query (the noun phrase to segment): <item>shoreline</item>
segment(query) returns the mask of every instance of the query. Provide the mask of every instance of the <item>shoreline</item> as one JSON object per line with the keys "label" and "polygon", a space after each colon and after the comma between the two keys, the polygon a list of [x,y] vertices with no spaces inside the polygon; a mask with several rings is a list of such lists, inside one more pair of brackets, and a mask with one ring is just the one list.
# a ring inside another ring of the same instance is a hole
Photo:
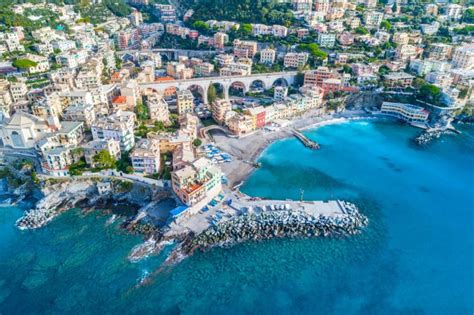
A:
{"label": "shoreline", "polygon": [[[293,137],[292,133],[285,129],[285,127],[281,127],[279,130],[271,132],[260,130],[240,138],[230,138],[220,134],[214,135],[215,142],[214,145],[220,149],[228,153],[234,158],[232,162],[219,165],[228,179],[228,185],[231,189],[237,185],[242,185],[256,169],[255,164],[262,155],[265,150],[277,141]],[[337,116],[325,116],[321,117],[309,116],[303,116],[296,119],[287,125],[302,130],[316,129],[323,126],[343,123],[354,120],[375,119],[379,120],[385,118],[370,114],[358,112],[356,113],[348,113]]]}

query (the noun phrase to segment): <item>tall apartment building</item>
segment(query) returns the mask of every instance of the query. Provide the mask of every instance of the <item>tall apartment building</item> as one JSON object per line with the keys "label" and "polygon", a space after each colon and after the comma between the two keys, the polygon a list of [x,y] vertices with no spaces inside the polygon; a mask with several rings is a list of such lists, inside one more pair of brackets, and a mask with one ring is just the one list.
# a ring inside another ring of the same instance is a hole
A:
{"label": "tall apartment building", "polygon": [[147,96],[147,98],[146,103],[149,110],[150,119],[162,122],[166,125],[170,123],[169,116],[169,111],[167,102],[164,100],[163,96],[157,93],[153,93]]}
{"label": "tall apartment building", "polygon": [[10,85],[10,91],[13,102],[17,102],[26,100],[26,95],[28,91],[28,89],[26,83],[22,81],[18,81],[20,82],[12,82]]}
{"label": "tall apartment building", "polygon": [[222,124],[225,122],[225,115],[227,112],[232,110],[232,106],[230,102],[226,100],[222,99],[219,99],[215,101],[215,102],[211,104],[211,109],[212,115],[214,119],[217,123]]}
{"label": "tall apartment building", "polygon": [[193,102],[194,98],[192,92],[188,90],[180,90],[182,91],[177,91],[177,107],[179,116],[183,115],[187,113],[192,113],[193,111],[194,104]]}
{"label": "tall apartment building", "polygon": [[298,53],[290,52],[292,53],[287,53],[284,58],[284,67],[291,68],[302,68],[306,65],[309,56],[308,53],[302,52],[303,53]]}
{"label": "tall apartment building", "polygon": [[222,173],[218,167],[214,166],[210,160],[206,158],[199,158],[188,165],[172,173],[172,182],[173,190],[183,203],[189,206],[192,206],[202,202],[203,207],[205,203],[210,201],[220,193],[222,189],[221,179]]}

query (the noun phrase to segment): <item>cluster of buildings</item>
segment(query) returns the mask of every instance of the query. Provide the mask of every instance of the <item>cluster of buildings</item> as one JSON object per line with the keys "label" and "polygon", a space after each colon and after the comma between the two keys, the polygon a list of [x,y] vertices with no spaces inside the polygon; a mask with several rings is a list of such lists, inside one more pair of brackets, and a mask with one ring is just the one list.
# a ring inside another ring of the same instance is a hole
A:
{"label": "cluster of buildings", "polygon": [[228,127],[231,132],[239,136],[244,135],[272,124],[284,125],[285,121],[312,109],[318,109],[321,115],[324,111],[323,104],[324,91],[320,88],[316,86],[306,85],[300,88],[299,93],[288,96],[288,88],[281,86],[275,87],[275,103],[269,106],[246,106],[243,110],[237,111],[233,109],[233,105],[228,101],[224,100],[218,100],[211,105],[211,109],[214,120],[220,124]]}
{"label": "cluster of buildings", "polygon": [[[301,87],[295,94],[285,86],[274,86],[273,104],[240,106],[225,99],[217,99],[206,108],[215,121],[239,136],[273,125],[283,125],[288,120],[309,110],[324,114],[323,98],[365,88],[383,88],[394,93],[404,90],[412,91],[415,84],[431,84],[440,90],[440,103],[448,108],[458,109],[473,101],[472,90],[474,79],[474,42],[471,35],[451,35],[452,41],[437,42],[436,36],[446,29],[453,34],[455,27],[464,27],[461,19],[466,7],[439,1],[424,5],[425,23],[411,25],[394,19],[389,28],[386,21],[401,14],[405,0],[390,0],[386,3],[370,0],[354,2],[345,0],[290,0],[295,16],[305,22],[295,28],[278,25],[250,24],[251,30],[246,39],[235,37],[242,24],[232,21],[207,20],[210,31],[203,34],[185,25],[193,16],[192,10],[187,11],[180,22],[173,4],[151,4],[146,0],[130,0],[134,5],[152,7],[151,13],[159,23],[145,23],[141,12],[133,9],[127,17],[111,17],[98,28],[84,21],[72,6],[59,6],[52,4],[23,4],[12,7],[16,13],[28,15],[28,8],[38,7],[56,12],[67,29],[44,27],[27,32],[22,26],[11,27],[0,33],[0,145],[14,150],[27,152],[37,155],[44,173],[56,176],[68,176],[79,164],[95,171],[104,167],[104,155],[110,161],[128,160],[134,173],[146,176],[159,174],[164,171],[163,155],[172,154],[171,173],[171,188],[185,204],[197,209],[220,194],[222,173],[212,161],[198,155],[192,143],[198,136],[199,118],[194,114],[197,102],[194,91],[177,87],[161,91],[143,88],[140,84],[210,77],[229,82],[228,76],[248,76],[257,70],[274,65],[293,70],[313,69],[304,71]],[[165,54],[167,61],[154,48],[163,34],[170,34],[212,49],[212,53],[191,56]],[[426,122],[429,113],[421,107],[404,103],[384,102],[381,111],[414,123]],[[299,39],[310,36],[329,57],[316,61],[312,53],[294,47],[278,45],[279,40],[292,35]],[[277,42],[274,46],[260,41],[270,37]]]}

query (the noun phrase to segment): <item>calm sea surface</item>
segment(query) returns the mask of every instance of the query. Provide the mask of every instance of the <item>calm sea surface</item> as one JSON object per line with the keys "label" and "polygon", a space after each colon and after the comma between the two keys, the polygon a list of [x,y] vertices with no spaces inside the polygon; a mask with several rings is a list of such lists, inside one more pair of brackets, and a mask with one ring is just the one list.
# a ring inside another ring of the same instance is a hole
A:
{"label": "calm sea surface", "polygon": [[82,314],[123,313],[213,314],[474,314],[474,126],[460,126],[463,135],[448,135],[424,148],[415,147],[409,141],[420,131],[390,122],[353,121],[308,131],[307,135],[322,144],[322,150],[310,151],[295,139],[282,140],[269,147],[261,156],[262,167],[254,173],[241,189],[248,194],[262,197],[299,199],[303,190],[304,199],[344,199],[354,201],[370,219],[369,226],[359,235],[346,238],[322,238],[303,240],[278,240],[242,244],[230,249],[219,249],[197,254],[171,269],[158,275],[149,286],[136,287],[140,280],[157,269],[164,256],[152,257],[135,265],[125,259],[131,248],[141,242],[140,238],[126,234],[118,228],[120,221],[107,226],[108,217],[97,212],[83,216],[78,208],[63,214],[42,230],[20,231],[13,226],[23,209],[0,206],[0,314]]}

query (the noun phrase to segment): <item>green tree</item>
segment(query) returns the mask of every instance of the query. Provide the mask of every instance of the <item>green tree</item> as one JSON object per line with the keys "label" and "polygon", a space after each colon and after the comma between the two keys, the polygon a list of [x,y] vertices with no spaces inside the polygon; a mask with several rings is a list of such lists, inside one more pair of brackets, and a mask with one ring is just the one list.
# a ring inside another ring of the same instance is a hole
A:
{"label": "green tree", "polygon": [[383,20],[380,25],[380,27],[387,30],[388,31],[390,31],[392,28],[392,24],[387,20]]}
{"label": "green tree", "polygon": [[15,67],[22,70],[37,66],[37,63],[34,61],[27,59],[15,59],[12,64]]}
{"label": "green tree", "polygon": [[133,173],[133,169],[129,156],[129,152],[123,152],[120,159],[117,163],[117,169],[125,173]]}
{"label": "green tree", "polygon": [[467,23],[474,23],[474,8],[470,8],[466,10],[463,15],[463,21]]}
{"label": "green tree", "polygon": [[208,102],[210,103],[214,103],[216,101],[217,97],[217,92],[216,88],[212,83],[209,87],[208,92]]}
{"label": "green tree", "polygon": [[138,120],[142,121],[150,119],[149,118],[149,114],[148,107],[141,102],[139,101],[136,106],[135,108],[135,112],[137,116]]}
{"label": "green tree", "polygon": [[116,167],[116,162],[115,158],[112,157],[108,150],[102,150],[92,158],[97,165],[97,169],[111,169]]}
{"label": "green tree", "polygon": [[202,140],[198,138],[197,138],[193,140],[193,146],[196,147],[197,147],[201,146],[202,142]]}
{"label": "green tree", "polygon": [[69,173],[71,176],[82,175],[83,172],[87,169],[87,165],[85,159],[86,158],[81,158],[80,160],[76,162],[71,164],[69,167]]}
{"label": "green tree", "polygon": [[244,23],[245,24],[242,24],[239,30],[240,33],[245,36],[250,36],[252,33],[252,26],[253,25]]}
{"label": "green tree", "polygon": [[429,103],[436,104],[440,103],[441,93],[441,89],[438,87],[434,85],[430,84],[424,84],[419,90],[417,95],[420,99]]}
{"label": "green tree", "polygon": [[370,33],[369,32],[365,27],[360,26],[355,29],[355,33],[362,35],[366,35]]}
{"label": "green tree", "polygon": [[209,25],[205,22],[200,20],[196,20],[192,25],[192,29],[193,28],[201,32],[207,32],[209,29]]}

